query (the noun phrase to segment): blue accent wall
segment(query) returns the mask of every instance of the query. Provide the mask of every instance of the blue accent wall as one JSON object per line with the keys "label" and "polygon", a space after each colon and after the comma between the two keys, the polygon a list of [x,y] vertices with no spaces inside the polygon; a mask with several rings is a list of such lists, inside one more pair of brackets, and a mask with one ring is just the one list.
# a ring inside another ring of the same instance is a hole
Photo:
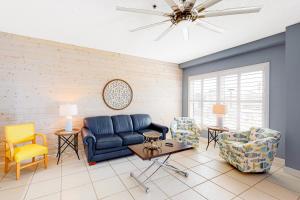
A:
{"label": "blue accent wall", "polygon": [[[253,42],[237,47],[223,51],[218,53],[181,64],[181,68],[183,68],[183,84],[182,99],[183,103],[182,108],[182,112],[184,116],[188,116],[188,80],[189,76],[223,70],[251,65],[266,62],[270,62],[269,104],[269,120],[270,128],[280,131],[282,133],[282,137],[278,152],[278,156],[284,158],[285,154],[286,117],[286,89],[285,66],[285,34],[281,33],[276,35]],[[300,51],[298,51],[298,59],[300,56]],[[300,77],[298,87],[300,87]],[[300,128],[298,134],[300,137]],[[300,76],[300,70],[298,75]]]}
{"label": "blue accent wall", "polygon": [[296,24],[287,28],[286,33],[286,52],[285,56],[286,62],[287,86],[287,93],[286,91],[287,99],[287,115],[286,122],[287,120],[286,137],[286,166],[299,170],[300,170],[300,155],[299,157],[300,149],[300,24]]}

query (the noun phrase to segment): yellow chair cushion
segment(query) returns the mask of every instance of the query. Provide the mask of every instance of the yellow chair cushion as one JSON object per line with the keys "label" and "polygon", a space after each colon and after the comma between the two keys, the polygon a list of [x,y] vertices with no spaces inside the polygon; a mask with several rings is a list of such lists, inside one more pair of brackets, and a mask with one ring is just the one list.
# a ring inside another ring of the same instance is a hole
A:
{"label": "yellow chair cushion", "polygon": [[48,154],[48,148],[44,146],[37,144],[28,144],[23,146],[17,147],[14,150],[14,159],[16,162],[20,162],[20,161],[33,158],[33,157],[45,154]]}

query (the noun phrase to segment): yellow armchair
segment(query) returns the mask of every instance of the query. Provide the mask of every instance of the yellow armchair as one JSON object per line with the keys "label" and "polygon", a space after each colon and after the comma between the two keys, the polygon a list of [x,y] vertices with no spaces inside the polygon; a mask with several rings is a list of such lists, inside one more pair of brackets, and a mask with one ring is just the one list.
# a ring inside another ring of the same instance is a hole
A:
{"label": "yellow armchair", "polygon": [[[4,170],[6,174],[9,170],[10,162],[16,162],[16,179],[18,180],[20,176],[20,170],[26,167],[31,166],[40,162],[44,162],[45,169],[47,168],[48,162],[48,156],[47,158],[48,151],[46,135],[39,133],[35,133],[35,128],[34,123],[25,123],[27,124],[9,125],[4,127],[5,137],[5,166]],[[42,137],[43,141],[43,145],[37,144],[36,142],[37,137]],[[21,166],[21,161],[27,160],[32,159],[31,163]],[[43,156],[43,158],[36,161],[34,157]]]}

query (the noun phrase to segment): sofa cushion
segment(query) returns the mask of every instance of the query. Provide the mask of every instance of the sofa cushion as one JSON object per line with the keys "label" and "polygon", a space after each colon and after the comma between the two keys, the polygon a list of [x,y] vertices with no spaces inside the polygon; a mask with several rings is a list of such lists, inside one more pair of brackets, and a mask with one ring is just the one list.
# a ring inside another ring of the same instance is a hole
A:
{"label": "sofa cushion", "polygon": [[118,133],[118,134],[123,140],[123,145],[130,145],[143,143],[144,139],[144,136],[138,133],[134,132],[124,132],[122,133]]}
{"label": "sofa cushion", "polygon": [[111,117],[107,116],[100,116],[96,117],[89,117],[84,119],[84,127],[88,128],[96,137],[102,135],[106,135],[110,134],[110,135],[114,134],[114,131]]}
{"label": "sofa cushion", "polygon": [[134,131],[133,130],[133,126],[131,118],[129,115],[116,115],[111,117],[113,122],[113,125],[115,133],[130,132]]}
{"label": "sofa cushion", "polygon": [[143,129],[147,129],[150,125],[152,121],[150,116],[147,114],[133,114],[135,115],[131,115],[132,120],[134,129],[134,131],[142,130]]}
{"label": "sofa cushion", "polygon": [[119,136],[115,135],[103,135],[97,138],[96,146],[96,149],[101,150],[101,149],[105,149],[117,147],[121,147],[122,145],[122,140]]}

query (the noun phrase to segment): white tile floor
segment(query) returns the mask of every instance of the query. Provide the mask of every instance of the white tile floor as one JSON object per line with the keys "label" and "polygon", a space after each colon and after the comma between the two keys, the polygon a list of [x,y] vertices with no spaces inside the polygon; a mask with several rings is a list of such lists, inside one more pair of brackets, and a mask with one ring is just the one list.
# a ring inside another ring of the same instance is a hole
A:
{"label": "white tile floor", "polygon": [[300,179],[285,173],[282,168],[283,164],[275,161],[270,173],[264,174],[244,174],[237,171],[221,159],[218,155],[218,150],[210,147],[208,151],[204,151],[207,143],[203,142],[199,149],[191,150],[176,154],[171,157],[171,163],[179,168],[189,172],[189,177],[183,177],[171,171],[159,170],[157,174],[150,179],[146,184],[150,187],[150,191],[147,195],[129,175],[130,170],[138,173],[150,164],[148,162],[142,161],[136,156],[132,156],[99,163],[93,166],[88,166],[83,152],[81,152],[81,160],[78,160],[76,156],[72,154],[65,154],[60,164],[56,166],[56,157],[50,157],[49,167],[46,171],[42,165],[25,169],[21,171],[21,180],[15,181],[14,166],[6,176],[0,171],[0,199],[7,200],[92,200],[162,200],[166,199],[171,200],[202,200],[206,199],[211,200],[217,199],[262,200],[287,200],[300,199]]}

